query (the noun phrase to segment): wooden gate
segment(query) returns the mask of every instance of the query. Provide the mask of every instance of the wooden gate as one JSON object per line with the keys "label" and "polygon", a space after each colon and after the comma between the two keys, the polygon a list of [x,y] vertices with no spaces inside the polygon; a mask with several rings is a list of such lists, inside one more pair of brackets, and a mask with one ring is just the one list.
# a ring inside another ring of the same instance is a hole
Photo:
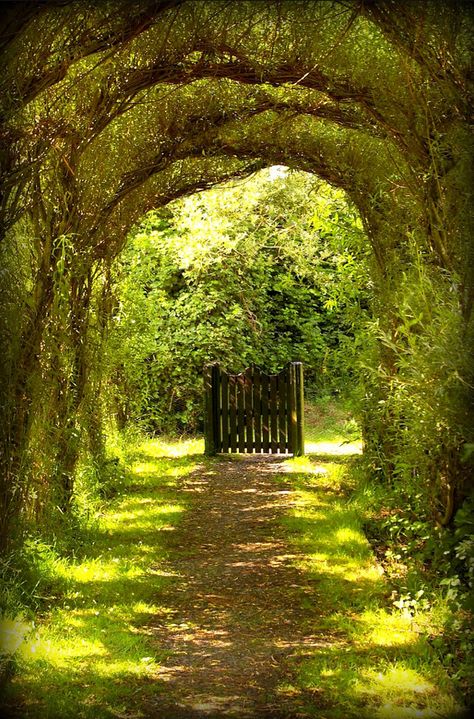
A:
{"label": "wooden gate", "polygon": [[276,375],[268,375],[254,366],[237,375],[228,374],[216,364],[205,367],[204,374],[205,396],[205,454],[212,455],[219,453],[273,453],[303,455],[304,451],[303,422],[303,365],[299,362],[293,362]]}

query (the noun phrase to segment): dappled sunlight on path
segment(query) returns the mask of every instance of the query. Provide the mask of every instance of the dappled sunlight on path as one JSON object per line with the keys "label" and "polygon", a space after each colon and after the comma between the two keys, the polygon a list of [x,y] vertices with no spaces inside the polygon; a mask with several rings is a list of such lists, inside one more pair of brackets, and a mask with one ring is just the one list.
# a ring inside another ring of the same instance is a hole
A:
{"label": "dappled sunlight on path", "polygon": [[170,559],[179,578],[161,597],[169,612],[148,627],[157,650],[168,654],[156,675],[156,695],[148,695],[143,715],[165,719],[267,719],[356,719],[398,719],[448,717],[457,709],[453,697],[437,686],[436,674],[426,674],[421,659],[428,652],[427,642],[410,618],[391,613],[389,590],[362,530],[356,507],[348,505],[349,479],[346,462],[360,451],[360,445],[325,442],[322,455],[291,458],[280,456],[221,456],[210,461],[206,469],[182,479],[181,490],[189,509],[177,531],[169,537]]}
{"label": "dappled sunlight on path", "polygon": [[24,645],[19,671],[12,686],[7,717],[22,719],[448,719],[458,707],[445,673],[432,655],[421,618],[394,611],[387,582],[362,529],[360,511],[353,499],[357,480],[350,467],[358,445],[345,445],[338,439],[325,442],[322,453],[300,457],[249,455],[203,457],[202,443],[147,441],[134,450],[126,487],[115,500],[101,507],[100,521],[77,557],[54,559],[51,568],[54,591],[52,610]]}
{"label": "dappled sunlight on path", "polygon": [[[153,631],[159,646],[171,652],[158,676],[166,685],[166,692],[158,693],[152,705],[157,716],[192,716],[196,714],[243,717],[305,716],[298,698],[285,695],[283,686],[290,673],[288,659],[296,654],[303,656],[308,650],[329,645],[328,637],[314,636],[312,627],[317,621],[316,582],[308,579],[295,567],[295,556],[283,539],[280,518],[291,505],[293,493],[280,482],[275,482],[275,472],[279,472],[284,458],[239,457],[216,459],[208,473],[185,479],[183,491],[192,496],[192,509],[170,541],[174,565],[180,576],[168,598],[172,620],[154,624]],[[301,610],[305,598],[306,608]]]}

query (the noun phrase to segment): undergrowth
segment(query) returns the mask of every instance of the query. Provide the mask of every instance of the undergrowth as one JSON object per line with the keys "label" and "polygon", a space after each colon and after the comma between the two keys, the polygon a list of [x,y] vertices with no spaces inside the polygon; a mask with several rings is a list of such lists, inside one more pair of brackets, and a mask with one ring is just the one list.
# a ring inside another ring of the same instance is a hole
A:
{"label": "undergrowth", "polygon": [[402,613],[412,617],[444,607],[441,634],[431,633],[428,637],[434,652],[456,682],[461,692],[470,704],[474,703],[473,613],[474,609],[473,585],[474,579],[474,524],[472,506],[467,501],[456,514],[451,528],[434,525],[419,502],[420,497],[401,497],[395,486],[390,489],[363,485],[358,495],[365,517],[364,530],[392,589],[392,602]]}
{"label": "undergrowth", "polygon": [[416,716],[451,717],[474,702],[473,631],[473,601],[474,557],[472,549],[473,519],[472,508],[467,501],[457,513],[452,528],[434,526],[421,493],[403,491],[395,484],[386,485],[369,479],[357,437],[357,428],[347,409],[326,400],[313,406],[307,416],[308,431],[307,457],[287,461],[287,469],[298,492],[298,501],[287,520],[287,528],[292,539],[304,552],[303,570],[319,580],[318,598],[329,632],[341,642],[340,650],[329,649],[302,663],[299,674],[300,688],[321,693],[326,687],[338,696],[338,709],[325,708],[327,718],[348,716],[359,705],[357,716],[398,718]]}
{"label": "undergrowth", "polygon": [[157,667],[163,659],[150,644],[147,626],[150,621],[167,613],[167,606],[160,602],[160,595],[177,578],[168,563],[167,534],[176,527],[187,508],[184,500],[176,495],[176,481],[197,468],[196,448],[202,453],[200,442],[174,443],[141,441],[130,446],[114,446],[116,473],[110,474],[107,492],[90,493],[88,505],[84,504],[81,524],[76,533],[77,544],[32,536],[2,566],[2,604],[1,637],[3,713],[34,719],[76,717],[93,719],[118,716],[131,703],[136,692],[146,695]]}
{"label": "undergrowth", "polygon": [[285,522],[289,537],[299,550],[299,567],[316,585],[314,601],[319,606],[320,620],[315,630],[322,639],[315,648],[297,659],[295,683],[281,686],[281,692],[305,692],[307,697],[306,710],[316,717],[331,719],[426,717],[453,717],[463,704],[448,673],[428,641],[428,635],[442,636],[443,611],[440,605],[435,612],[418,611],[415,623],[413,616],[395,606],[391,594],[391,586],[377,562],[362,529],[361,508],[353,498],[356,487],[353,474],[345,462],[325,459],[321,462],[319,458],[288,461],[285,476],[297,490],[297,500]]}

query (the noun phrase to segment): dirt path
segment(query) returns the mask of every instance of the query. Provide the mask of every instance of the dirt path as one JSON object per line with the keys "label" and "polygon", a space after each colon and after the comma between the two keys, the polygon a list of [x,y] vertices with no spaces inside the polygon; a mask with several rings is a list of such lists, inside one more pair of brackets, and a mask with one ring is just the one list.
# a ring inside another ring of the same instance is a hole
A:
{"label": "dirt path", "polygon": [[297,655],[303,658],[310,650],[327,644],[322,637],[313,634],[318,622],[317,592],[294,565],[295,556],[285,541],[279,520],[292,502],[292,492],[280,481],[275,481],[275,472],[281,471],[281,458],[255,457],[216,459],[210,471],[196,474],[183,479],[182,491],[191,495],[192,507],[170,542],[173,567],[180,577],[164,600],[172,610],[171,617],[154,623],[151,629],[159,651],[164,648],[171,652],[158,677],[167,689],[155,695],[145,711],[147,716],[170,719],[202,717],[248,717],[254,719],[310,716],[304,709],[304,698],[282,687],[291,680],[290,658]]}

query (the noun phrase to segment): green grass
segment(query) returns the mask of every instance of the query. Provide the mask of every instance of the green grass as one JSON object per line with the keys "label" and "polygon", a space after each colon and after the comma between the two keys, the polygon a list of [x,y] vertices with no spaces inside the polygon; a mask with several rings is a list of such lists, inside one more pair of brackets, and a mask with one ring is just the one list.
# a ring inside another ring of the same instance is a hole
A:
{"label": "green grass", "polygon": [[43,609],[32,622],[20,617],[3,619],[4,653],[14,656],[15,672],[4,693],[5,704],[22,706],[21,717],[99,719],[118,716],[133,704],[137,694],[143,697],[151,687],[156,670],[163,658],[152,645],[148,625],[158,618],[167,616],[168,608],[160,599],[163,591],[179,579],[168,562],[167,537],[176,527],[187,508],[181,497],[177,502],[175,488],[178,477],[193,472],[202,460],[202,444],[196,441],[169,445],[158,441],[150,441],[137,446],[132,455],[124,493],[98,511],[88,535],[90,541],[73,560],[59,557],[50,549],[44,553],[44,569],[48,574],[48,596],[43,596]]}
{"label": "green grass", "polygon": [[[133,709],[162,687],[156,673],[165,656],[151,639],[153,622],[173,622],[165,594],[179,585],[180,577],[175,573],[167,542],[190,507],[177,488],[178,479],[201,467],[212,468],[212,460],[204,458],[202,440],[169,443],[153,439],[116,450],[130,469],[117,482],[120,495],[97,506],[80,548],[68,559],[48,545],[35,544],[37,568],[43,579],[35,590],[37,611],[33,622],[27,613],[3,619],[3,651],[14,671],[3,695],[7,704],[20,706],[24,719],[99,719],[142,716]],[[294,488],[297,496],[283,523],[289,542],[299,549],[299,566],[314,588],[313,596],[300,599],[318,607],[319,622],[306,630],[322,640],[295,660],[295,679],[281,683],[280,694],[299,697],[308,712],[321,719],[401,719],[455,717],[463,703],[439,653],[450,608],[442,598],[414,606],[394,603],[393,587],[377,562],[363,530],[364,517],[374,509],[374,498],[355,462],[362,449],[356,426],[347,414],[328,402],[309,408],[306,420],[306,457],[285,460],[279,477]]]}
{"label": "green grass", "polygon": [[282,684],[281,693],[303,693],[307,698],[306,709],[325,719],[347,719],[351,717],[386,719],[452,717],[462,710],[462,701],[430,641],[441,636],[448,608],[445,602],[412,611],[394,606],[391,588],[363,532],[364,493],[357,490],[364,479],[354,466],[353,457],[360,453],[360,444],[356,439],[344,444],[344,430],[348,422],[336,407],[312,408],[306,423],[310,425],[306,446],[309,456],[287,460],[281,477],[297,490],[297,499],[285,520],[285,526],[289,539],[301,552],[300,567],[316,587],[314,601],[320,609],[320,622],[313,632],[328,640],[326,647],[318,647],[309,658],[307,654],[297,662],[297,681],[292,685]]}
{"label": "green grass", "polygon": [[362,444],[359,428],[349,412],[345,410],[343,406],[335,403],[332,399],[327,398],[316,403],[307,404],[305,410],[305,451],[307,455],[315,454],[321,457],[327,455],[332,459],[339,456],[343,457],[349,455],[362,453]]}

